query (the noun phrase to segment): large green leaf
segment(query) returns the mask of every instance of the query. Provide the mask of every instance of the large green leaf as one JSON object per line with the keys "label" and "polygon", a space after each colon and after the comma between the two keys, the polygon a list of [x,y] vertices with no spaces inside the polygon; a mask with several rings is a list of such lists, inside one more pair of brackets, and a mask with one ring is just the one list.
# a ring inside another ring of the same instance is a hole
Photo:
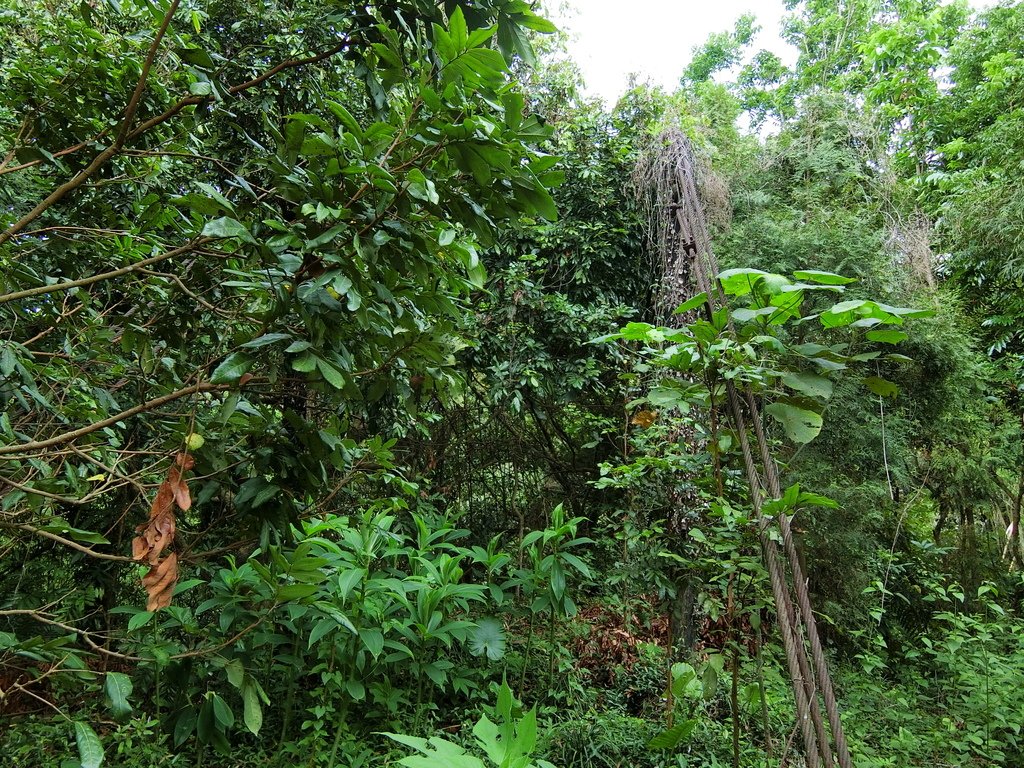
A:
{"label": "large green leaf", "polygon": [[528,66],[534,66],[536,62],[536,56],[528,35],[524,29],[514,22],[504,19],[499,22],[497,39],[499,48],[506,61],[512,62],[514,56],[518,55]]}
{"label": "large green leaf", "polygon": [[838,286],[856,282],[856,279],[842,276],[835,273],[815,270],[798,270],[793,273],[797,279],[828,285]]}
{"label": "large green leaf", "polygon": [[62,535],[77,541],[81,541],[93,544],[110,544],[109,540],[100,534],[95,532],[82,530],[65,524],[61,521],[55,521],[37,527],[40,530]]}
{"label": "large green leaf", "polygon": [[216,368],[211,376],[210,381],[215,384],[228,383],[238,381],[252,366],[254,362],[254,358],[246,352],[233,352]]}
{"label": "large green leaf", "polygon": [[247,242],[256,243],[247,227],[237,220],[229,217],[222,217],[208,222],[201,233],[205,236],[217,238],[224,238],[237,237]]}
{"label": "large green leaf", "polygon": [[173,738],[173,742],[176,748],[182,745],[192,734],[196,730],[197,718],[197,713],[193,710],[185,710],[178,718],[175,724]]}
{"label": "large green leaf", "polygon": [[215,718],[222,730],[226,730],[230,728],[234,725],[234,714],[226,701],[218,694],[214,693],[212,696],[214,714]]}
{"label": "large green leaf", "polygon": [[155,614],[154,612],[148,611],[140,611],[131,617],[128,622],[127,627],[128,631],[132,632],[142,627],[151,621]]}
{"label": "large green leaf", "polygon": [[884,330],[875,330],[867,332],[865,335],[868,340],[890,344],[896,344],[908,339],[908,334],[902,331],[893,329],[886,329]]}
{"label": "large green leaf", "polygon": [[460,54],[447,63],[443,70],[443,77],[447,82],[462,80],[469,84],[483,83],[492,86],[498,86],[504,81],[506,69],[505,60],[499,52],[488,48],[473,48]]}
{"label": "large green leaf", "polygon": [[821,415],[813,411],[783,402],[777,402],[767,405],[764,410],[781,424],[788,437],[795,442],[801,444],[810,442],[820,433],[823,423]]}
{"label": "large green leaf", "polygon": [[247,679],[242,688],[243,712],[243,720],[246,727],[252,734],[258,735],[263,723],[263,714],[261,705],[255,683]]}
{"label": "large green leaf", "polygon": [[469,646],[472,653],[477,656],[486,655],[489,660],[494,661],[500,660],[504,656],[506,640],[504,629],[500,621],[493,618],[484,618],[477,621],[476,626],[471,632],[469,638]]}
{"label": "large green leaf", "polygon": [[79,760],[82,768],[99,768],[105,758],[101,740],[89,724],[79,721],[73,723],[79,756]]}
{"label": "large green leaf", "polygon": [[732,310],[731,315],[734,320],[741,323],[746,323],[761,317],[768,317],[777,313],[784,314],[783,310],[775,306],[769,306],[765,307],[757,308],[740,307]]}
{"label": "large green leaf", "polygon": [[551,21],[536,14],[526,7],[521,9],[515,16],[517,22],[522,25],[534,31],[544,34],[552,34],[558,32],[558,27]]}
{"label": "large green leaf", "polygon": [[347,108],[341,103],[334,101],[326,101],[325,104],[328,109],[357,140],[361,143],[364,137],[364,133],[362,128],[359,123]]}
{"label": "large green leaf", "polygon": [[237,688],[241,687],[245,678],[245,670],[241,660],[236,658],[229,661],[225,664],[225,672],[229,682],[233,687]]}
{"label": "large green leaf", "polygon": [[698,723],[697,719],[687,719],[674,726],[673,728],[663,731],[650,740],[648,747],[653,750],[676,749],[679,745],[692,737]]}
{"label": "large green leaf", "polygon": [[288,584],[280,587],[277,591],[277,599],[281,602],[286,602],[296,600],[301,600],[311,596],[318,591],[318,586],[314,584]]}
{"label": "large green leaf", "polygon": [[548,221],[556,221],[558,217],[558,210],[555,201],[541,183],[537,181],[531,186],[517,185],[517,196],[526,202],[533,211]]}
{"label": "large green leaf", "polygon": [[457,5],[450,15],[448,29],[452,43],[459,52],[467,48],[469,35],[468,28],[462,8]]}
{"label": "large green leaf", "polygon": [[378,629],[360,629],[359,635],[363,643],[370,652],[375,658],[379,657],[383,650],[384,646],[384,640],[383,633]]}
{"label": "large green leaf", "polygon": [[105,691],[110,702],[112,712],[116,718],[123,718],[131,713],[132,707],[128,700],[133,690],[133,683],[127,674],[116,672],[107,672],[105,679]]}
{"label": "large green leaf", "polygon": [[826,399],[831,396],[833,389],[832,383],[829,379],[815,374],[800,372],[786,372],[781,375],[781,381],[789,388],[808,396]]}
{"label": "large green leaf", "polygon": [[684,314],[707,304],[708,297],[706,292],[701,292],[681,304],[674,310],[673,314]]}
{"label": "large green leaf", "polygon": [[[693,666],[685,662],[677,662],[671,666],[671,690],[674,697],[697,698],[702,694],[696,671]],[[692,529],[696,531],[700,529]]]}
{"label": "large green leaf", "polygon": [[761,270],[749,268],[738,268],[724,271],[718,275],[723,291],[729,295],[741,296],[751,293],[758,282],[770,274]]}
{"label": "large green leaf", "polygon": [[864,379],[864,383],[870,391],[882,397],[896,397],[899,391],[898,386],[892,382],[877,376],[871,376]]}
{"label": "large green leaf", "polygon": [[343,389],[345,385],[345,379],[341,372],[335,367],[325,360],[317,358],[317,367],[324,378],[331,386],[337,389]]}
{"label": "large green leaf", "polygon": [[290,340],[294,337],[290,334],[284,333],[268,333],[243,344],[242,347],[249,349],[254,349],[284,341]]}

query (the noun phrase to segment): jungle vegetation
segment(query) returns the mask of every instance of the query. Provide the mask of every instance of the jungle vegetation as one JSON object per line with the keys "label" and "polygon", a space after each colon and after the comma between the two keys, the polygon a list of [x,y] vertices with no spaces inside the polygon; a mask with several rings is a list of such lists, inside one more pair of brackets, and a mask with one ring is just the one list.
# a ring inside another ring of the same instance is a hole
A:
{"label": "jungle vegetation", "polygon": [[[794,67],[750,46],[758,20],[747,15],[697,49],[672,92],[639,83],[613,106],[590,99],[543,9],[523,0],[0,0],[0,763],[21,768],[114,766],[511,768],[801,766],[804,755],[752,490],[744,478],[744,433],[730,421],[724,394],[741,383],[758,403],[783,490],[771,509],[790,520],[856,767],[1024,765],[1024,537],[1024,5],[1006,0],[983,10],[932,0],[790,0],[784,35],[801,53]],[[661,207],[649,172],[670,135],[683,136],[695,152],[724,305],[706,315],[696,288],[667,308]]]}

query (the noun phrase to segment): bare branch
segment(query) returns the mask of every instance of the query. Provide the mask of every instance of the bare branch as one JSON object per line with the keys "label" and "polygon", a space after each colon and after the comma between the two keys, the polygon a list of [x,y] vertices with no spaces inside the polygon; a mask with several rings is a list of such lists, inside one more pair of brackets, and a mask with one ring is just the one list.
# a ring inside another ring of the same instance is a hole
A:
{"label": "bare branch", "polygon": [[34,534],[54,541],[70,548],[98,559],[118,562],[133,563],[134,561],[129,557],[98,552],[69,539],[35,527],[27,524],[6,524],[0,523],[0,527],[15,528],[24,530]]}
{"label": "bare branch", "polygon": [[26,452],[47,448],[76,440],[79,438],[141,413],[149,411],[180,398],[201,392],[224,391],[235,385],[201,382],[201,383],[186,387],[140,404],[115,415],[76,430],[71,431],[43,440],[0,447],[0,455],[22,454]]}
{"label": "bare branch", "polygon": [[48,285],[0,295],[0,304],[21,299],[84,286],[123,275],[142,270],[151,265],[189,252],[214,239],[207,237],[200,237],[185,245],[167,252],[140,261],[131,265],[85,278]]}
{"label": "bare branch", "polygon": [[31,487],[5,477],[0,476],[0,484],[4,484],[28,494],[36,495],[56,501],[62,504],[73,505],[84,505],[89,503],[93,499],[113,489],[108,482],[80,498],[66,497]]}

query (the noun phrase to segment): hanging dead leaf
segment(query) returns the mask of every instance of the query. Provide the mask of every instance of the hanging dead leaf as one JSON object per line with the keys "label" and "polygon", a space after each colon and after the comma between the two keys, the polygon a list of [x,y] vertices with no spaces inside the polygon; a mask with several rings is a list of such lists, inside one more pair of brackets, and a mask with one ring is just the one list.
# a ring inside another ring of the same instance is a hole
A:
{"label": "hanging dead leaf", "polygon": [[152,504],[148,521],[136,527],[136,531],[139,535],[132,541],[133,559],[140,561],[147,560],[152,564],[158,559],[163,550],[172,543],[176,532],[176,525],[173,508],[175,494],[170,481],[165,480],[160,486]]}
{"label": "hanging dead leaf", "polygon": [[191,500],[189,490],[187,484],[180,476],[181,472],[177,467],[172,467],[168,474],[168,482],[171,486],[174,499],[180,509],[187,511],[191,506]]}
{"label": "hanging dead leaf", "polygon": [[147,540],[152,542],[148,558],[150,563],[155,562],[164,550],[170,546],[176,536],[176,521],[172,512],[167,512],[155,518],[147,529],[146,534]]}
{"label": "hanging dead leaf", "polygon": [[132,559],[136,561],[142,561],[147,555],[150,547],[147,541],[141,536],[136,536],[132,542]]}
{"label": "hanging dead leaf", "polygon": [[172,483],[175,502],[183,512],[190,509],[192,503],[188,486],[183,477],[184,473],[191,469],[194,465],[194,460],[192,456],[184,452],[176,454],[176,466],[170,469],[168,475],[168,480]]}
{"label": "hanging dead leaf", "polygon": [[159,487],[150,509],[150,520],[162,514],[173,514],[174,493],[171,484],[165,480]]}
{"label": "hanging dead leaf", "polygon": [[186,453],[179,453],[175,458],[175,463],[168,471],[167,478],[160,485],[151,505],[148,520],[136,527],[137,536],[132,540],[132,558],[137,561],[147,561],[151,566],[142,579],[142,583],[147,592],[147,610],[154,611],[169,606],[178,575],[177,556],[172,552],[161,560],[161,555],[173,543],[176,533],[175,505],[184,512],[191,507],[191,496],[183,474],[194,466],[194,459]]}
{"label": "hanging dead leaf", "polygon": [[147,611],[155,611],[168,607],[171,603],[174,587],[178,578],[177,554],[172,551],[167,557],[153,565],[150,569],[142,578],[142,583],[147,592]]}

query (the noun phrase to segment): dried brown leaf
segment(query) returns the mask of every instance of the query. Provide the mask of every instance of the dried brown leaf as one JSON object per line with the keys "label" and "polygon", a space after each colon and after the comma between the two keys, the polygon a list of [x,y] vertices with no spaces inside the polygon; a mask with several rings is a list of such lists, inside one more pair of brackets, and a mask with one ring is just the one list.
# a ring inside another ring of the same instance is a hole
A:
{"label": "dried brown leaf", "polygon": [[[136,536],[132,542],[132,559],[138,561],[145,559],[150,549],[150,544],[141,536]],[[138,528],[144,529],[145,525]]]}
{"label": "dried brown leaf", "polygon": [[151,563],[155,562],[166,548],[173,542],[176,532],[176,521],[171,511],[152,520],[147,530],[146,536],[151,542],[151,547],[148,558]]}
{"label": "dried brown leaf", "polygon": [[147,560],[151,567],[142,578],[142,584],[147,592],[147,610],[153,611],[168,607],[171,602],[174,586],[178,578],[177,554],[170,552],[163,560],[160,555],[172,545],[176,535],[175,504],[184,511],[189,509],[192,503],[189,489],[183,475],[194,466],[194,460],[188,453],[182,452],[176,455],[174,464],[168,470],[167,478],[160,484],[151,506],[148,520],[136,528],[137,535],[132,542],[132,558],[137,561]]}
{"label": "dried brown leaf", "polygon": [[168,607],[171,603],[174,587],[178,578],[177,554],[172,552],[165,558],[154,565],[142,578],[142,583],[147,592],[147,611],[155,611]]}
{"label": "dried brown leaf", "polygon": [[174,487],[174,498],[179,507],[183,511],[190,509],[192,503],[188,486],[186,482],[182,480],[177,483]]}
{"label": "dried brown leaf", "polygon": [[174,502],[174,491],[170,482],[166,479],[160,486],[151,506],[150,513],[150,520],[163,513],[172,511],[172,506]]}
{"label": "dried brown leaf", "polygon": [[657,411],[646,410],[638,412],[632,419],[630,423],[645,428],[650,427],[656,421],[657,415]]}
{"label": "dried brown leaf", "polygon": [[175,502],[183,511],[187,511],[191,506],[191,500],[187,482],[185,482],[181,474],[195,464],[193,458],[187,454],[179,453],[176,458],[176,462],[177,466],[173,466],[169,469],[167,481],[170,485],[173,493],[173,497]]}

